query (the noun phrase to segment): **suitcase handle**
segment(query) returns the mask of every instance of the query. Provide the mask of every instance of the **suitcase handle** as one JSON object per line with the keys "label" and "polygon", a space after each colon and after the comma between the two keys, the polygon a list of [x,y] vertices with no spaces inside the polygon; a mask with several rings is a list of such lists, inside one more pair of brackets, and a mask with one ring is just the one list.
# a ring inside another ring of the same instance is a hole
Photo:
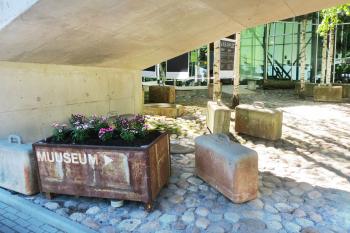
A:
{"label": "suitcase handle", "polygon": [[21,144],[22,142],[21,137],[17,135],[9,135],[8,138],[8,143],[13,144]]}
{"label": "suitcase handle", "polygon": [[264,108],[264,102],[255,101],[253,104],[254,107],[259,108]]}

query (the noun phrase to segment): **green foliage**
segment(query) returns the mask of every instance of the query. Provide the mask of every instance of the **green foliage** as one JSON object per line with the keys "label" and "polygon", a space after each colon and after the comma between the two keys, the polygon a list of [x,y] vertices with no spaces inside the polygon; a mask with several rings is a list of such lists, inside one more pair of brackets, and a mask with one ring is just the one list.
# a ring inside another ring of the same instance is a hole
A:
{"label": "green foliage", "polygon": [[319,26],[318,27],[318,33],[322,36],[327,36],[328,32],[335,29],[336,25],[340,23],[341,21],[341,17],[345,15],[345,16],[349,16],[350,14],[350,4],[346,4],[339,6],[326,9],[325,9],[321,11],[322,20]]}
{"label": "green foliage", "polygon": [[70,131],[67,129],[67,125],[65,124],[54,123],[52,126],[54,128],[53,133],[53,140],[57,142],[62,142],[65,138],[67,134]]}
{"label": "green foliage", "polygon": [[77,126],[72,129],[72,139],[74,143],[83,143],[88,139],[90,135],[91,129],[88,124],[85,124]]}
{"label": "green foliage", "polygon": [[181,130],[178,126],[174,125],[170,125],[165,122],[153,122],[151,123],[150,123],[152,128],[155,130],[168,132],[168,133],[172,134],[181,135]]}
{"label": "green foliage", "polygon": [[133,142],[131,141],[135,140],[136,136],[135,132],[128,130],[123,129],[120,134],[120,137],[124,140],[129,142]]}

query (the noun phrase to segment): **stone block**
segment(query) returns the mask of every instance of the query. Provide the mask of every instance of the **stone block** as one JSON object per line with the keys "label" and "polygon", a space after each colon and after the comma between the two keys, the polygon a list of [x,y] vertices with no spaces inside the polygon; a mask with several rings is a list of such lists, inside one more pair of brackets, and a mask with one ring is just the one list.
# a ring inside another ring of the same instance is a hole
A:
{"label": "stone block", "polygon": [[295,81],[287,80],[264,80],[263,83],[263,89],[294,89],[295,87]]}
{"label": "stone block", "polygon": [[174,104],[176,100],[176,94],[175,87],[171,86],[150,86],[149,89],[149,102],[152,103],[167,103]]}
{"label": "stone block", "polygon": [[231,114],[231,110],[226,106],[222,104],[218,104],[217,102],[213,101],[208,101],[207,106],[207,113],[206,122],[207,126],[211,133],[229,133],[230,123]]}
{"label": "stone block", "polygon": [[[316,85],[317,87],[317,84],[313,83],[305,83],[305,96],[310,97],[314,96],[313,95],[313,90]],[[297,84],[296,82],[295,88],[295,92],[298,96],[299,95],[300,89],[300,82],[298,82]]]}
{"label": "stone block", "polygon": [[282,132],[282,125],[283,115],[281,111],[279,110],[265,108],[261,106],[241,104],[236,107],[235,124],[235,131],[245,134],[253,136],[267,139],[272,140],[277,140],[281,138]]}
{"label": "stone block", "polygon": [[195,167],[197,175],[232,201],[236,203],[242,203],[256,198],[258,191],[258,157],[257,152],[237,143],[232,143],[227,135],[221,134],[213,134],[197,137],[195,140]]}
{"label": "stone block", "polygon": [[350,84],[340,83],[342,84],[333,84],[333,86],[341,86],[342,88],[342,98],[350,98]]}
{"label": "stone block", "polygon": [[160,103],[156,103],[154,104],[144,104],[144,106],[143,113],[149,115],[158,115],[175,118],[183,115],[184,113],[184,108],[182,105],[174,104]]}
{"label": "stone block", "polygon": [[38,193],[37,168],[34,155],[32,152],[32,146],[29,144],[16,144],[10,143],[6,140],[0,140],[0,186],[7,189],[27,195],[32,195]]}
{"label": "stone block", "polygon": [[342,92],[342,86],[315,86],[314,89],[314,101],[325,102],[341,102],[343,93]]}

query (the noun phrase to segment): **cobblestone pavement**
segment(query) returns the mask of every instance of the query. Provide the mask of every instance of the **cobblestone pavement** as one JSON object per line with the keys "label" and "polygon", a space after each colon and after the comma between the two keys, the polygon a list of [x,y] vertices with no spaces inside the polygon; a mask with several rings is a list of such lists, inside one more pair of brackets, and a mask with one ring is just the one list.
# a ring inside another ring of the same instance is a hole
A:
{"label": "cobblestone pavement", "polygon": [[28,213],[22,212],[0,201],[0,233],[28,233],[26,232],[34,233],[64,233],[51,225],[45,223],[38,219],[31,217]]}
{"label": "cobblestone pavement", "polygon": [[[151,213],[145,212],[141,203],[128,202],[121,208],[113,209],[107,200],[90,198],[79,198],[60,196],[50,201],[39,195],[29,198],[35,203],[99,231],[107,233],[120,232],[237,232],[241,233],[268,232],[302,232],[307,233],[350,232],[350,107],[349,103],[334,104],[314,103],[311,99],[299,100],[294,96],[292,91],[266,91],[258,90],[255,95],[241,95],[241,103],[250,103],[257,101],[264,101],[267,107],[280,108],[284,113],[282,139],[275,142],[237,134],[233,131],[234,118],[231,123],[232,139],[256,150],[259,155],[259,198],[244,204],[234,204],[194,175],[194,154],[172,154],[172,174],[169,186],[163,189],[155,204],[155,210]],[[149,121],[163,122],[182,132],[178,135],[171,135],[171,142],[193,149],[194,137],[207,133],[205,122],[206,91],[195,92],[178,92],[177,102],[186,105],[186,113],[183,117],[175,119],[160,117],[152,117]],[[230,95],[223,95],[223,101],[229,103]]]}

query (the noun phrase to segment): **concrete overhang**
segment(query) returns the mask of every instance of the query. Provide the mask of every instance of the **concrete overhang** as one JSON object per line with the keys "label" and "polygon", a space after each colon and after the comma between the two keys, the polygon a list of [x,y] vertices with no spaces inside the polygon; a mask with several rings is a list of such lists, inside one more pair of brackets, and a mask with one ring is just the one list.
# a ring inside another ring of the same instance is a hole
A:
{"label": "concrete overhang", "polygon": [[81,65],[108,67],[120,67],[134,69],[143,69],[164,60],[174,57],[192,49],[239,31],[245,28],[316,11],[336,5],[349,3],[345,0],[201,0],[69,0],[40,0],[0,31],[0,60],[18,62]]}

